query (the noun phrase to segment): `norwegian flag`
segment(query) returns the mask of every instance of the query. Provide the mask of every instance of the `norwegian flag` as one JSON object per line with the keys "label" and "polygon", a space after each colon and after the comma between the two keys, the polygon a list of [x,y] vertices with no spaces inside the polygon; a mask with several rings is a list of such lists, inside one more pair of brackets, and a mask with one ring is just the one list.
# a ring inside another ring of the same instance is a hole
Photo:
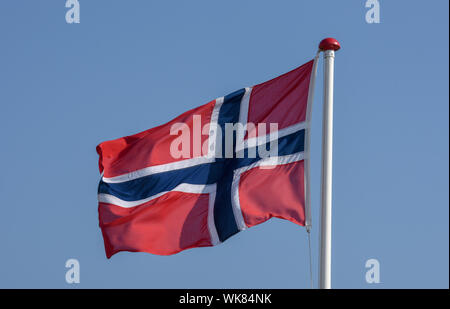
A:
{"label": "norwegian flag", "polygon": [[[302,226],[310,225],[309,194],[309,132],[314,76],[316,69],[317,58],[283,75],[258,85],[242,89],[187,112],[168,123],[137,134],[101,143],[97,147],[99,166],[102,177],[98,188],[99,212],[99,221],[108,258],[120,251],[135,251],[164,255],[174,254],[189,248],[217,245],[238,232],[264,222],[273,217],[285,219]],[[227,126],[231,125],[241,124],[245,129],[245,134],[233,133],[231,153],[226,145]],[[277,130],[266,134],[258,124],[276,124]],[[181,135],[189,138],[189,144],[184,146]],[[268,148],[272,151],[267,156],[262,155]]]}

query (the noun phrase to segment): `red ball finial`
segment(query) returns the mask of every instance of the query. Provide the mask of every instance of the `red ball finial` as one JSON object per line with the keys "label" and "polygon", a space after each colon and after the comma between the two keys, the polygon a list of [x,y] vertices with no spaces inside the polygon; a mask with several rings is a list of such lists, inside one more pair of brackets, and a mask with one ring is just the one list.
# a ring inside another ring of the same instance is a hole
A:
{"label": "red ball finial", "polygon": [[327,38],[323,40],[322,40],[319,45],[319,48],[321,51],[332,50],[336,51],[340,49],[341,48],[339,43],[336,39],[332,38]]}

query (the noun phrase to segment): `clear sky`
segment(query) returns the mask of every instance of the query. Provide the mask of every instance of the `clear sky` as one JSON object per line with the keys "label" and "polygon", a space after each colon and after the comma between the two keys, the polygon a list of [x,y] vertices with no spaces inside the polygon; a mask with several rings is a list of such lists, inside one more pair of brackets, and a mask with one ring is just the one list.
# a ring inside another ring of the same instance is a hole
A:
{"label": "clear sky", "polygon": [[[336,55],[335,77],[332,284],[337,288],[449,288],[449,80],[448,1],[381,1],[381,24],[367,24],[365,1],[264,1],[260,0],[232,1],[193,0],[189,1],[134,1],[80,0],[80,24],[66,24],[65,1],[33,1],[3,0],[0,4],[0,118],[1,158],[0,189],[0,288],[309,288],[307,235],[305,229],[287,221],[275,219],[236,235],[217,247],[192,249],[172,256],[122,252],[106,260],[97,214],[97,187],[99,176],[95,146],[102,141],[132,134],[165,123],[183,112],[241,88],[268,80],[312,59],[322,38],[330,36],[337,38],[343,47]],[[318,260],[318,221],[320,193],[320,162],[323,70],[320,61],[313,113],[312,154],[312,202],[314,222],[312,237],[314,275],[316,283]],[[65,280],[65,261],[70,258],[79,259],[82,283],[69,285]],[[380,260],[381,283],[369,285],[365,280],[365,261],[371,258]]]}

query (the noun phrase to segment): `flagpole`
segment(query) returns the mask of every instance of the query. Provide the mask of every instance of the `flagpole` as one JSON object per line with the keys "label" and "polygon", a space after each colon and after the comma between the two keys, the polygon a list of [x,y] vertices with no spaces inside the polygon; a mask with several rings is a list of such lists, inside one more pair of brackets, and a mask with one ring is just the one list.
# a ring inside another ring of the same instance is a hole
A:
{"label": "flagpole", "polygon": [[331,243],[332,211],[332,153],[333,131],[333,98],[334,76],[334,63],[335,51],[340,50],[340,45],[338,41],[332,38],[328,38],[321,41],[319,48],[324,54],[323,116],[322,149],[322,163],[321,186],[321,212],[320,235],[319,289],[331,289]]}

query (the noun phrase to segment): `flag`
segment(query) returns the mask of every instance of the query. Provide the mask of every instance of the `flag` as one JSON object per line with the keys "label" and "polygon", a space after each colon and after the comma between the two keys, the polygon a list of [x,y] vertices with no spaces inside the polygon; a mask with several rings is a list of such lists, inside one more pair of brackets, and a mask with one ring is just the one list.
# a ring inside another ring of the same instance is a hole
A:
{"label": "flag", "polygon": [[98,189],[99,224],[102,231],[107,258],[120,251],[145,252],[162,255],[174,254],[189,248],[212,246],[219,244],[238,232],[276,217],[288,220],[302,226],[309,225],[309,193],[308,180],[309,136],[313,74],[316,68],[316,58],[285,74],[255,86],[244,88],[189,111],[165,124],[137,134],[101,143],[97,147],[101,177]]}

